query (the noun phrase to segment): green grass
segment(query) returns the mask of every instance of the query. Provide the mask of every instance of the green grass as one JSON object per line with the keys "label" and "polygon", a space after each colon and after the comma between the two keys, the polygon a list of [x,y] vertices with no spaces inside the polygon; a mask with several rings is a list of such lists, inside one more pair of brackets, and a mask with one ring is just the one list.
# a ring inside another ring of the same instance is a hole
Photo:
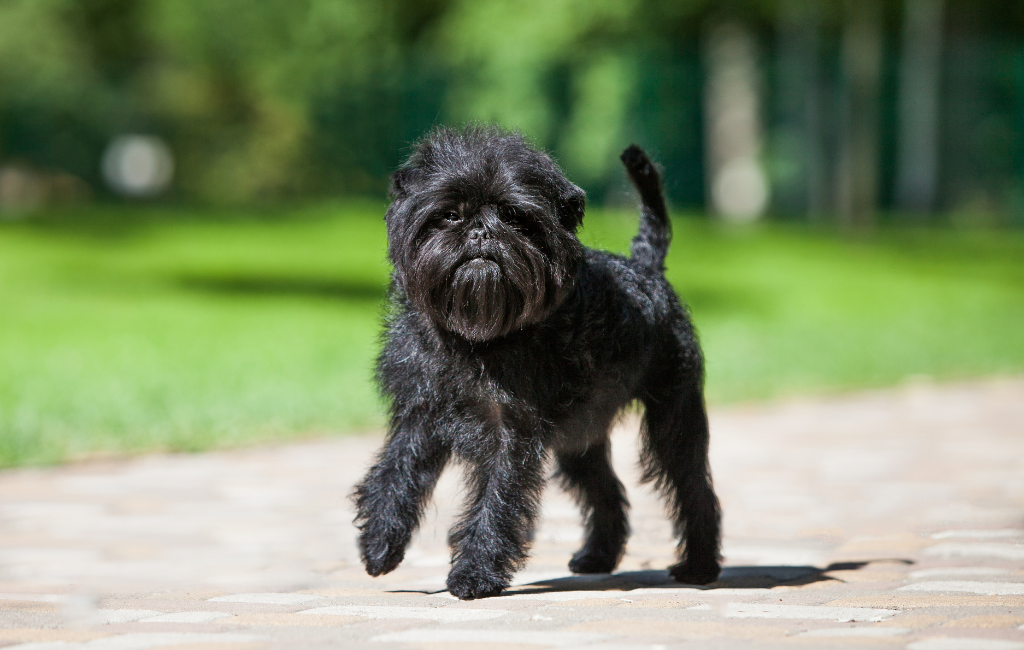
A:
{"label": "green grass", "polygon": [[[382,204],[349,203],[253,215],[105,207],[0,226],[0,465],[47,463],[91,454],[160,449],[186,450],[379,427],[382,410],[371,381],[385,283]],[[679,219],[669,263],[669,278],[691,306],[708,356],[708,399],[719,402],[891,384],[916,374],[953,378],[1022,371],[1024,364],[1024,237],[1020,233],[886,230],[861,241],[779,224],[733,231],[699,219]],[[623,252],[637,225],[634,214],[590,212],[583,237],[588,243]]]}

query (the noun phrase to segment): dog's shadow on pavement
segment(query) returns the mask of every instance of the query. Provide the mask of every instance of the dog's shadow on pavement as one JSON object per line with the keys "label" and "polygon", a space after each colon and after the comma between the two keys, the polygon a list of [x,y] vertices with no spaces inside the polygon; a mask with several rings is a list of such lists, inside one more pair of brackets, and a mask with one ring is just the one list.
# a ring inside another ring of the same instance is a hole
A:
{"label": "dog's shadow on pavement", "polygon": [[833,563],[823,568],[803,565],[757,566],[734,566],[724,567],[718,580],[708,585],[690,585],[674,581],[666,570],[629,571],[611,574],[573,575],[560,578],[539,581],[510,588],[502,595],[533,594],[567,591],[627,591],[643,588],[693,588],[702,590],[768,588],[779,586],[798,586],[825,581],[844,582],[841,578],[828,574],[832,572],[859,570],[875,562],[913,564],[912,559],[892,559]]}
{"label": "dog's shadow on pavement", "polygon": [[[842,583],[843,579],[829,573],[841,571],[856,571],[874,563],[895,563],[909,565],[914,564],[913,560],[902,558],[892,558],[834,563],[822,568],[808,565],[752,566],[732,566],[724,567],[718,580],[708,585],[690,585],[674,581],[666,570],[650,570],[630,571],[608,574],[574,575],[538,581],[511,587],[498,597],[520,595],[580,591],[618,591],[627,592],[636,589],[653,589],[692,588],[701,590],[770,588],[778,586],[798,586],[827,581]],[[446,593],[442,591],[425,593]]]}

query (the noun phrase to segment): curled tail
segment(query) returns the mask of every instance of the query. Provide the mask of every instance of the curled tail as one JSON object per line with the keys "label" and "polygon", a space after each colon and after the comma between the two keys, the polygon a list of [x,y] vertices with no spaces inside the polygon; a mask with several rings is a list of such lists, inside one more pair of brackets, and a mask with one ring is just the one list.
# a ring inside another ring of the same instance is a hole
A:
{"label": "curled tail", "polygon": [[664,270],[664,262],[671,239],[671,227],[662,191],[660,176],[650,160],[641,148],[634,144],[630,146],[622,153],[621,157],[632,182],[638,191],[641,199],[641,217],[639,231],[632,241],[631,259],[659,272]]}

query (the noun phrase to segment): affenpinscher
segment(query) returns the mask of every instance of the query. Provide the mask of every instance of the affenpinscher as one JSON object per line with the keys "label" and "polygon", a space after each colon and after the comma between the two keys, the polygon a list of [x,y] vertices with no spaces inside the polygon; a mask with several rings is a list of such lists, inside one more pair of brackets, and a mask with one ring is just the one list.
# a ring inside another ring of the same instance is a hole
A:
{"label": "affenpinscher", "polygon": [[574,495],[585,517],[586,541],[568,564],[573,573],[610,573],[622,558],[629,532],[626,495],[610,464],[608,433],[619,411],[636,400],[643,404],[642,453],[643,481],[654,483],[666,497],[680,543],[681,561],[669,569],[678,582],[707,584],[719,576],[720,510],[709,475],[707,418],[704,405],[702,355],[687,313],[662,273],[671,234],[659,174],[639,146],[628,147],[621,158],[641,198],[641,221],[629,258],[583,247],[575,235],[584,215],[585,193],[566,179],[552,159],[530,146],[520,134],[476,125],[463,130],[437,129],[424,139],[392,179],[392,202],[385,216],[393,270],[390,310],[377,370],[379,386],[391,405],[387,442],[355,494],[362,559],[370,576],[385,574],[397,568],[442,470],[453,455],[467,465],[468,506],[449,536],[453,565],[446,582],[450,593],[464,600],[500,594],[526,560],[545,480],[545,459],[553,453],[562,484]]}

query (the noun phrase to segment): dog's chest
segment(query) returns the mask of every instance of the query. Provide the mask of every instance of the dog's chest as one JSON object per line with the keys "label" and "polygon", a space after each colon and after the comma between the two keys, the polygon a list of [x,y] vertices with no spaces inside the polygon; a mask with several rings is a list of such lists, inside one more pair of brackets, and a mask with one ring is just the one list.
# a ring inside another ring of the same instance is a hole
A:
{"label": "dog's chest", "polygon": [[465,380],[459,388],[460,392],[467,391],[473,394],[490,421],[504,420],[517,411],[525,410],[534,412],[537,416],[547,418],[591,391],[590,384],[599,373],[589,355],[562,355],[539,346],[523,345],[488,353],[480,353],[460,359],[463,370],[452,369],[451,376],[464,376]]}
{"label": "dog's chest", "polygon": [[585,447],[605,432],[617,412],[632,398],[632,384],[619,369],[604,367],[589,355],[576,354],[561,359],[536,347],[532,349],[520,348],[516,354],[484,356],[479,355],[468,361],[461,374],[452,368],[451,376],[463,375],[463,381],[457,382],[456,393],[462,400],[461,414],[487,435],[536,432],[550,444],[560,448]]}

